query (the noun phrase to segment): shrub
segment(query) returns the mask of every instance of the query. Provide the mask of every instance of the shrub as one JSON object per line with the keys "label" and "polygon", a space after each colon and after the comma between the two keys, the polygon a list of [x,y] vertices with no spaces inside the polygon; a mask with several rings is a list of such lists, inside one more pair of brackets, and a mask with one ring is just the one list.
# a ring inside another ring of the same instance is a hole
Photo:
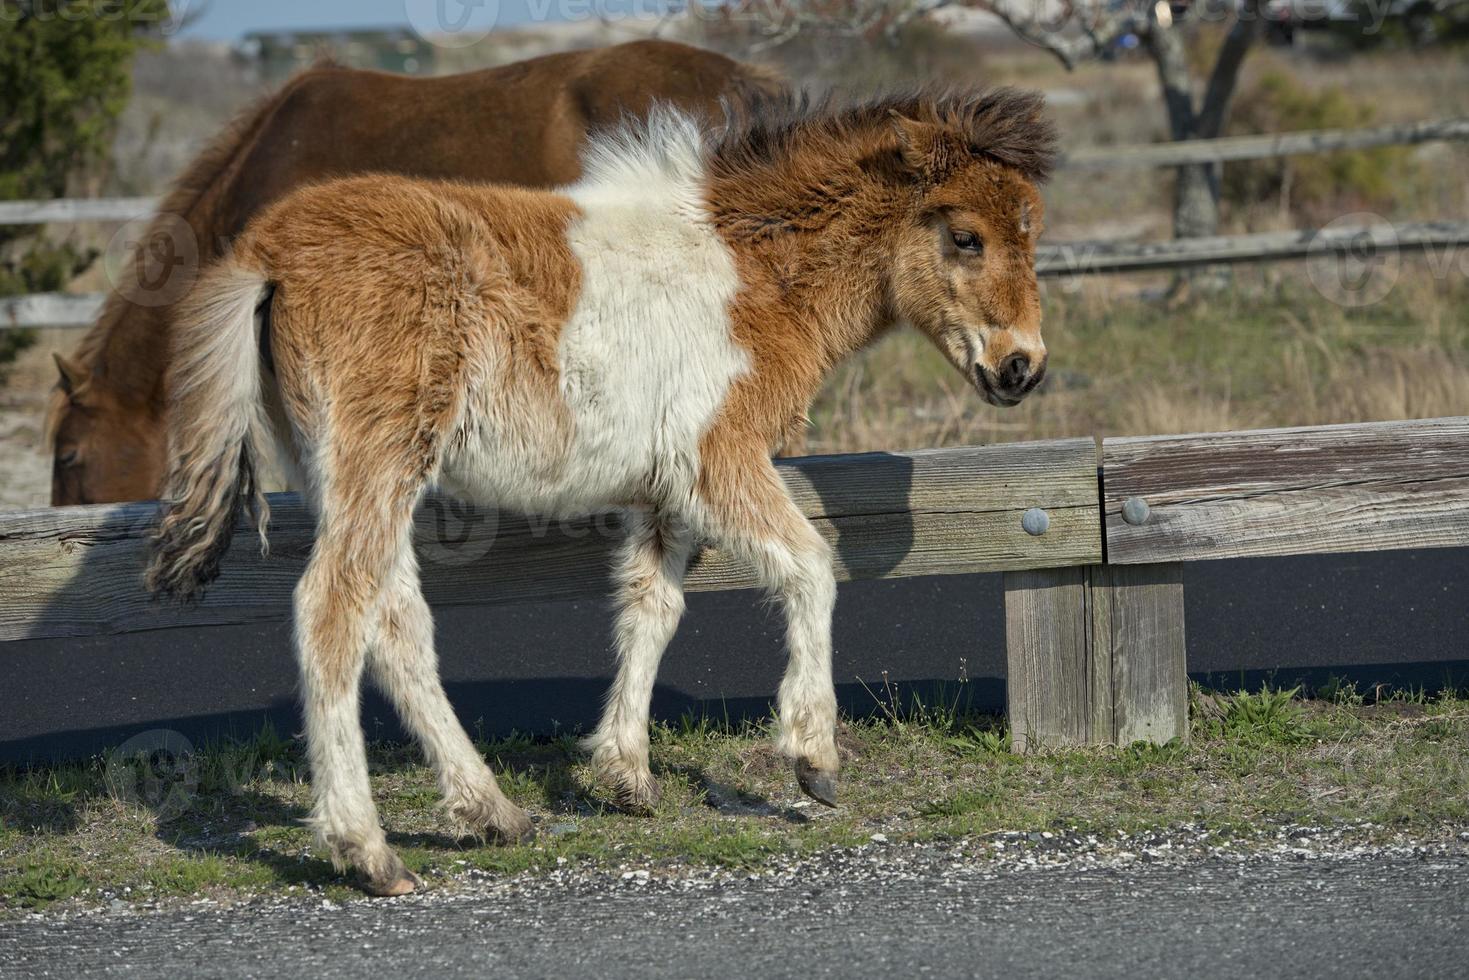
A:
{"label": "shrub", "polygon": [[[1346,211],[1386,209],[1394,205],[1398,181],[1410,177],[1408,154],[1403,147],[1381,147],[1364,150],[1331,152],[1231,163],[1225,165],[1221,191],[1223,200],[1230,208],[1249,209],[1273,202],[1279,210],[1316,225]],[[1311,90],[1286,71],[1272,69],[1237,97],[1228,129],[1228,135],[1279,133],[1306,130],[1359,128],[1373,123],[1374,111],[1370,105],[1355,101],[1339,89]]]}
{"label": "shrub", "polygon": [[[106,159],[115,123],[130,94],[132,57],[168,12],[167,0],[0,0],[0,92],[5,92],[5,114],[0,119],[0,200],[63,197],[77,175]],[[0,226],[0,297],[58,290],[93,261],[97,253],[43,240],[38,227]],[[34,340],[29,331],[0,331],[0,371]]]}

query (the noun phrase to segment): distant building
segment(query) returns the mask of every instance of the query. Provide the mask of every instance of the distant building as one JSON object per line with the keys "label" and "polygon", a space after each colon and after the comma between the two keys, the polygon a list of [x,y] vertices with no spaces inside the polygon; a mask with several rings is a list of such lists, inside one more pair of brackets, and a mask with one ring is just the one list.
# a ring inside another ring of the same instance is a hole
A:
{"label": "distant building", "polygon": [[348,66],[415,75],[432,74],[435,68],[435,48],[406,27],[377,30],[344,30],[253,32],[245,36],[240,47],[241,53],[258,64],[263,80],[275,84],[326,57]]}

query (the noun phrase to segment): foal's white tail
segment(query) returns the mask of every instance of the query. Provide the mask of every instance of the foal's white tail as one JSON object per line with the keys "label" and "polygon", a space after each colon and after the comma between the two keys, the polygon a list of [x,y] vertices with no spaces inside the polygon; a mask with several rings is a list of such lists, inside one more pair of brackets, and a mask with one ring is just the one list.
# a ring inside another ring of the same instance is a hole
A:
{"label": "foal's white tail", "polygon": [[204,273],[179,310],[174,323],[174,356],[169,371],[168,440],[169,470],[165,485],[166,512],[156,538],[145,582],[155,595],[194,599],[216,578],[238,516],[247,509],[253,513],[264,549],[268,507],[256,479],[256,464],[272,441],[261,391],[259,308],[271,292],[266,274],[232,256]]}

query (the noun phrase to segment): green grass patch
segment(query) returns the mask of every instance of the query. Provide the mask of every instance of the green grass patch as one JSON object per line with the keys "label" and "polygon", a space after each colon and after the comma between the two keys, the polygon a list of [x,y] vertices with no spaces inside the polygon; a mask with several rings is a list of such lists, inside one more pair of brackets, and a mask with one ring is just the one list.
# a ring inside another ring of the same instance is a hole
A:
{"label": "green grass patch", "polygon": [[[530,844],[505,847],[454,837],[441,816],[434,775],[411,747],[375,744],[369,753],[374,790],[392,844],[434,886],[447,887],[468,871],[502,875],[570,867],[605,869],[756,868],[778,857],[864,843],[877,831],[894,841],[1064,829],[1111,835],[1194,823],[1226,840],[1281,821],[1321,824],[1370,822],[1430,836],[1469,825],[1469,704],[1452,696],[1403,696],[1373,702],[1339,685],[1328,699],[1303,700],[1297,691],[1193,692],[1189,741],[1014,755],[1002,719],[965,714],[951,696],[891,698],[882,718],[844,723],[839,739],[844,758],[841,808],[829,811],[800,797],[788,764],[774,752],[768,727],[691,718],[653,729],[652,759],[664,796],[653,817],[630,816],[609,805],[571,738],[488,740],[479,745],[509,795],[535,815],[540,835]],[[268,731],[253,739],[208,745],[186,760],[101,758],[82,764],[0,772],[0,907],[12,911],[75,903],[312,892],[348,900],[356,894],[313,847],[303,824],[311,796],[300,742]]]}

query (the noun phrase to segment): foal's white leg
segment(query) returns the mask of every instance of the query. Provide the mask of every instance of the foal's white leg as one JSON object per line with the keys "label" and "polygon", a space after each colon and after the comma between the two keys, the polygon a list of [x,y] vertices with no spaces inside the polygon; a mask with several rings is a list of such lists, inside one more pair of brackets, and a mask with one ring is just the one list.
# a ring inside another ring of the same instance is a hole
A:
{"label": "foal's white leg", "polygon": [[657,803],[660,793],[649,766],[649,714],[654,682],[662,654],[674,634],[685,607],[682,584],[692,546],[692,535],[682,526],[676,528],[660,517],[637,512],[629,514],[628,537],[621,548],[615,565],[620,609],[614,631],[619,666],[598,728],[583,744],[592,751],[593,768],[617,787],[619,802],[632,809],[649,810]]}
{"label": "foal's white leg", "polygon": [[768,458],[752,454],[742,459],[709,459],[700,498],[707,508],[708,530],[716,541],[753,565],[767,590],[782,601],[787,621],[788,667],[778,692],[779,723],[778,750],[794,761],[800,787],[819,802],[835,807],[839,756],[835,741],[836,697],[832,674],[831,628],[836,589],[830,548],[796,506]]}
{"label": "foal's white leg", "polygon": [[[407,534],[396,532],[384,514],[340,507],[329,494],[324,497],[316,546],[295,594],[295,627],[314,803],[310,821],[320,847],[328,851],[336,868],[355,867],[365,889],[381,896],[411,892],[420,883],[387,844],[372,798],[364,739],[360,723],[359,690],[364,660],[373,635],[381,587],[394,558],[393,549],[407,545]],[[404,508],[399,520],[411,520],[411,509]]]}
{"label": "foal's white leg", "polygon": [[411,547],[402,550],[385,587],[379,613],[377,641],[368,658],[377,683],[392,701],[406,727],[416,736],[436,772],[448,815],[476,835],[489,834],[505,841],[523,841],[533,836],[533,826],[527,813],[504,796],[492,773],[459,722],[442,687],[434,645],[432,616],[421,591],[417,562]]}

